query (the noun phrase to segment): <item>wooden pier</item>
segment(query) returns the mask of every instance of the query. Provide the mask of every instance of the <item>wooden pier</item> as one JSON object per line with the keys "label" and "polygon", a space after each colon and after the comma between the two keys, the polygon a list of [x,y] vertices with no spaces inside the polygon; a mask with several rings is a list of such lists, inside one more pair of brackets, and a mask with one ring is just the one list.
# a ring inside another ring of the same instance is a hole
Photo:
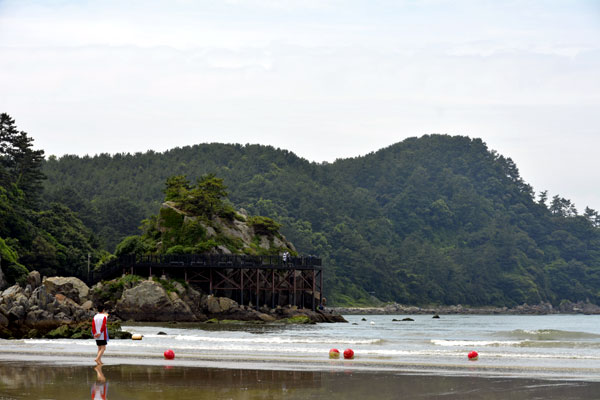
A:
{"label": "wooden pier", "polygon": [[101,277],[94,276],[94,280],[108,279],[127,274],[132,274],[148,277],[156,276],[183,280],[192,286],[209,294],[231,298],[243,305],[251,305],[259,309],[263,304],[273,309],[277,306],[294,305],[300,308],[310,308],[314,311],[323,301],[323,275],[321,259],[316,257],[290,257],[286,259],[280,256],[221,255],[207,254],[188,254],[184,255],[129,255],[119,257],[108,269],[104,270]]}

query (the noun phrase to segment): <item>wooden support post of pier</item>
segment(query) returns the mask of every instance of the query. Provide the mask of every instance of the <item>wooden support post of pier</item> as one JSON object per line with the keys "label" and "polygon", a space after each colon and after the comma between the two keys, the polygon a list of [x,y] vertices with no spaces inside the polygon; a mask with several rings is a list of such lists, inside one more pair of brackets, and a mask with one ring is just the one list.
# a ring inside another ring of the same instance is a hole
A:
{"label": "wooden support post of pier", "polygon": [[293,305],[296,305],[297,307],[296,296],[296,270],[294,270],[293,273]]}
{"label": "wooden support post of pier", "polygon": [[260,270],[258,269],[256,269],[256,310],[258,311],[260,307]]}
{"label": "wooden support post of pier", "polygon": [[320,281],[319,292],[320,294],[319,305],[323,305],[323,273],[321,269],[319,272]]}
{"label": "wooden support post of pier", "polygon": [[312,273],[312,296],[311,294],[312,300],[312,310],[315,311],[315,304],[316,286],[316,272],[313,268]]}
{"label": "wooden support post of pier", "polygon": [[272,281],[272,307],[274,310],[275,306],[275,270],[273,269],[271,269]]}
{"label": "wooden support post of pier", "polygon": [[244,288],[244,269],[240,269],[240,304],[243,305],[243,300],[245,286]]}

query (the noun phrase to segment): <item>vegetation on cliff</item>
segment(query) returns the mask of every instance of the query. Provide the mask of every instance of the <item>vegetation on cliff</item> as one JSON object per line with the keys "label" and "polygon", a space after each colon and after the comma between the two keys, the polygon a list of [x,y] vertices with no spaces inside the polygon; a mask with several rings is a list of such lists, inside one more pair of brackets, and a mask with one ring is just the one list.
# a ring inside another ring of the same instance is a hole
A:
{"label": "vegetation on cliff", "polygon": [[214,253],[261,255],[277,255],[286,252],[296,255],[295,247],[283,237],[279,231],[280,225],[268,217],[256,216],[248,217],[243,209],[239,214],[227,200],[227,191],[222,179],[210,174],[201,177],[193,187],[185,176],[174,176],[166,179],[165,200],[160,209],[158,215],[152,216],[143,222],[143,234],[129,236],[116,246],[115,256],[127,254],[191,254]]}

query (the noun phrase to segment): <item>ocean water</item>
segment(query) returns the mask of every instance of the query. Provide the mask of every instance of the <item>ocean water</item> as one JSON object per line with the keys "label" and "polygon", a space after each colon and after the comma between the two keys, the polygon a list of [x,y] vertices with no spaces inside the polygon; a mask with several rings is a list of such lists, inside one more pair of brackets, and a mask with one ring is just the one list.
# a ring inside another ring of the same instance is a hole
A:
{"label": "ocean water", "polygon": [[[391,315],[365,316],[346,316],[349,324],[281,325],[123,324],[123,329],[144,335],[142,341],[111,339],[103,359],[106,365],[161,365],[301,371],[341,371],[372,372],[381,371],[420,375],[465,376],[566,380],[600,382],[600,316],[572,315],[515,316],[509,315],[441,315],[441,319],[434,319],[429,315]],[[94,340],[0,340],[0,361],[38,361],[52,363],[82,365],[92,364],[96,348]],[[329,360],[328,353],[331,348],[354,350],[355,360]],[[174,360],[164,361],[163,352],[172,348],[176,356]],[[478,361],[468,361],[467,353],[474,350],[479,353]],[[410,316],[414,321],[394,321]]]}

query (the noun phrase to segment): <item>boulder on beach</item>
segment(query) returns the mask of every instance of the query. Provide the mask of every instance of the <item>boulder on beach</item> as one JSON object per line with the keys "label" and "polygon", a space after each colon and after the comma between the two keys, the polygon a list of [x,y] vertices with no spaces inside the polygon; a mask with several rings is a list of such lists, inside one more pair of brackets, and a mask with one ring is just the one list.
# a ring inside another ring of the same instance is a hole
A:
{"label": "boulder on beach", "polygon": [[208,295],[202,299],[201,306],[210,314],[233,313],[241,310],[237,302],[229,298],[223,297],[217,297],[212,295]]}
{"label": "boulder on beach", "polygon": [[[54,279],[46,280],[48,286],[42,283],[38,271],[32,271],[27,278],[27,287],[23,288],[18,285],[13,285],[0,293],[0,337],[7,338],[20,338],[41,337],[61,326],[69,326],[90,321],[94,313],[90,308],[84,308],[61,291],[81,300],[80,293],[83,297],[89,290],[85,284],[78,280],[74,281],[70,279]],[[48,287],[52,288],[51,292]]]}
{"label": "boulder on beach", "polygon": [[72,300],[78,304],[81,304],[88,300],[89,292],[89,287],[84,282],[77,278],[73,277],[50,277],[44,279],[43,283],[50,294],[61,294]]}
{"label": "boulder on beach", "polygon": [[121,299],[117,301],[115,312],[119,317],[125,320],[132,320],[153,322],[168,321],[197,321],[198,319],[187,304],[182,300],[176,292],[167,293],[165,289],[158,283],[151,280],[145,280],[140,284],[123,292]]}

